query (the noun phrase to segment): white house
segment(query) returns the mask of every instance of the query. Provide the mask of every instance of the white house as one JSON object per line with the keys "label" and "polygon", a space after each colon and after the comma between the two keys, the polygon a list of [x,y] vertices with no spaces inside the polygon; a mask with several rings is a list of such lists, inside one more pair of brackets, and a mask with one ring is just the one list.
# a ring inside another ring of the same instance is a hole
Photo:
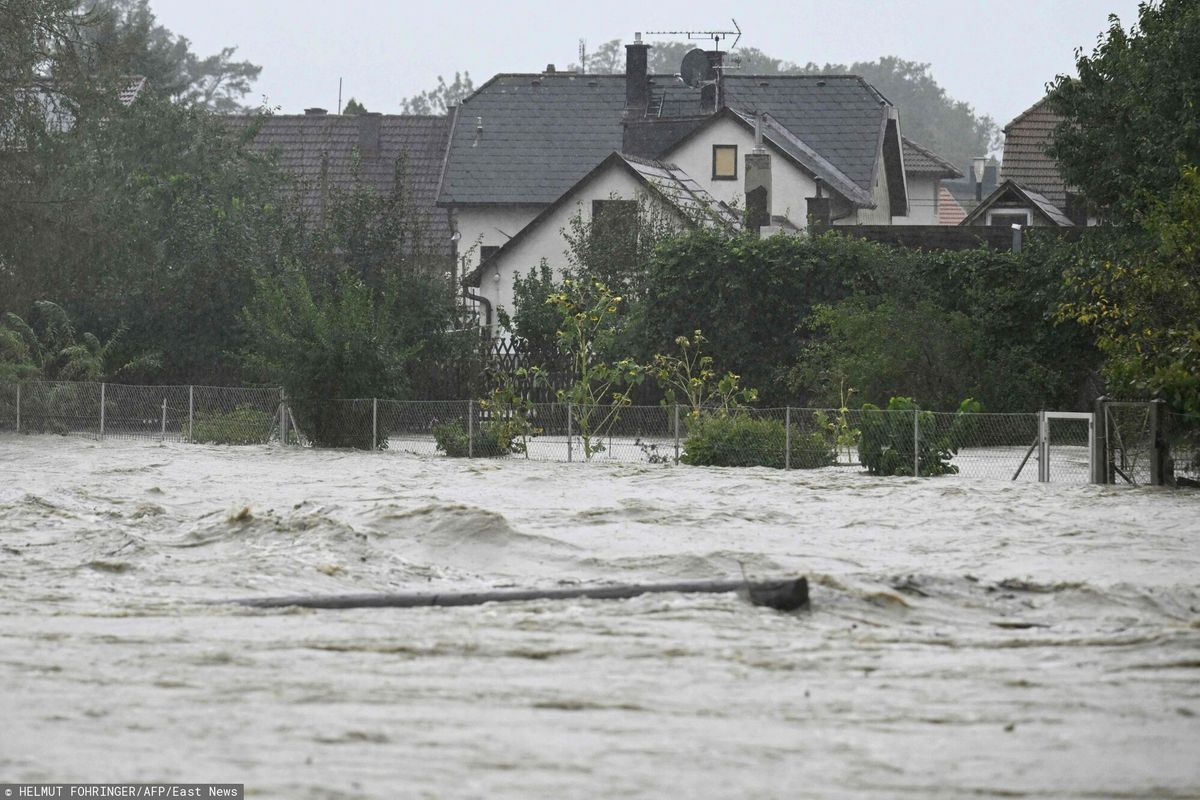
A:
{"label": "white house", "polygon": [[476,288],[474,294],[483,307],[483,321],[494,324],[500,308],[513,313],[513,290],[515,280],[544,261],[560,269],[565,263],[565,244],[562,232],[570,227],[575,217],[586,224],[594,221],[598,215],[615,206],[633,206],[632,213],[650,213],[664,223],[681,229],[698,226],[719,226],[732,229],[741,226],[740,215],[724,203],[717,200],[676,165],[614,152],[541,212],[465,277],[464,284]]}
{"label": "white house", "polygon": [[811,225],[888,225],[907,220],[911,209],[921,209],[920,223],[937,224],[936,207],[911,203],[905,160],[908,153],[920,162],[917,185],[935,203],[937,180],[958,172],[928,151],[903,141],[896,107],[858,76],[769,75],[745,76],[720,70],[722,53],[708,53],[711,73],[689,85],[677,76],[647,75],[648,44],[628,44],[626,75],[587,75],[555,72],[497,75],[455,109],[436,203],[447,212],[456,235],[467,294],[481,299],[486,314],[502,306],[511,311],[512,280],[545,258],[555,267],[565,266],[566,243],[559,231],[577,210],[586,218],[593,202],[611,197],[645,197],[648,187],[634,175],[640,165],[669,173],[709,207],[765,232],[803,232]]}

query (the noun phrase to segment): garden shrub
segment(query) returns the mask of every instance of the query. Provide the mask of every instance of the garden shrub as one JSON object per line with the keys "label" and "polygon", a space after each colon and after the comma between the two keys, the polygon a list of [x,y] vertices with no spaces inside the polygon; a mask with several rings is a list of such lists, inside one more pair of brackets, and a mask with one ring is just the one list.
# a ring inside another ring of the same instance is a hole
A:
{"label": "garden shrub", "polygon": [[[690,465],[741,467],[763,466],[780,469],[784,468],[787,443],[784,421],[772,419],[761,419],[741,414],[704,416],[690,421],[681,461]],[[790,467],[802,469],[824,467],[835,463],[835,450],[821,433],[806,434],[793,429],[791,440]]]}
{"label": "garden shrub", "polygon": [[975,413],[982,411],[981,403],[969,398],[962,402],[948,430],[939,431],[933,412],[921,410],[911,397],[892,397],[885,411],[869,403],[864,405],[859,450],[860,461],[872,475],[913,475],[914,457],[914,413],[919,427],[919,451],[916,456],[920,476],[927,477],[958,473],[958,467],[950,463],[964,442],[977,437]]}
{"label": "garden shrub", "polygon": [[464,430],[460,421],[454,420],[449,422],[433,426],[432,431],[434,435],[437,449],[444,452],[450,457],[500,457],[520,451],[516,441],[517,433],[513,426],[503,422],[497,423],[483,423],[476,427],[471,438]]}
{"label": "garden shrub", "polygon": [[272,416],[252,406],[242,405],[229,412],[223,413],[202,413],[197,415],[192,423],[191,441],[198,443],[226,445],[243,445],[262,444],[268,442],[273,434],[275,423]]}

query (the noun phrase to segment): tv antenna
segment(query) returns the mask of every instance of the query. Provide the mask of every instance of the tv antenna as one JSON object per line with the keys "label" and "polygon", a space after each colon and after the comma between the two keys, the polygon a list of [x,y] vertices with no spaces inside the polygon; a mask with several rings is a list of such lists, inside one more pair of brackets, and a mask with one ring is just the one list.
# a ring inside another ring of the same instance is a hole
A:
{"label": "tv antenna", "polygon": [[728,49],[733,50],[743,34],[736,20],[731,18],[734,30],[687,30],[665,31],[645,31],[646,35],[683,36],[690,40],[703,40],[712,39],[714,50],[719,50],[721,41],[731,36],[735,37],[733,43]]}

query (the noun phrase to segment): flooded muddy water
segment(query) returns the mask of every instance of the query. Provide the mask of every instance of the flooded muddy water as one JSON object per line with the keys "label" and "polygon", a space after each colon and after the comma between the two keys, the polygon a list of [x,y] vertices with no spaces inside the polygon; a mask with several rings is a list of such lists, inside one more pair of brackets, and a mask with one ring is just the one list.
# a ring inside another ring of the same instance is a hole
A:
{"label": "flooded muddy water", "polygon": [[[69,782],[155,780],[245,783],[249,796],[290,798],[423,797],[1197,797],[1200,789],[1200,493],[994,480],[873,478],[849,469],[781,472],[637,464],[456,460],[433,456],[199,446],[0,435],[0,780]],[[733,578],[808,575],[812,609],[788,614],[753,606],[732,595],[651,595],[627,601],[544,601],[450,609],[253,610],[212,601],[262,596]]]}

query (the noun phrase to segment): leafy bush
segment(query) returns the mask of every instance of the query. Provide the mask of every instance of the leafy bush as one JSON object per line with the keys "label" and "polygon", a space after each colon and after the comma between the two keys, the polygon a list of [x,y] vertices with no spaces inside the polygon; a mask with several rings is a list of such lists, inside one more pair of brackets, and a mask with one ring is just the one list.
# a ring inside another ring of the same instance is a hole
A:
{"label": "leafy bush", "polygon": [[[860,461],[872,475],[913,475],[915,445],[920,446],[916,456],[919,475],[926,477],[958,473],[958,467],[950,463],[962,444],[975,436],[977,419],[972,416],[982,410],[981,404],[970,398],[962,402],[950,428],[945,431],[938,431],[933,413],[921,410],[911,397],[892,397],[885,411],[871,404],[864,404],[859,451]],[[920,436],[914,436],[914,413]]]}
{"label": "leafy bush", "polygon": [[[786,465],[787,435],[784,422],[773,419],[761,419],[741,414],[704,416],[690,421],[681,462],[691,465],[738,467],[762,466],[781,469]],[[823,467],[835,464],[835,453],[833,448],[821,433],[806,434],[793,430],[791,441],[790,467],[802,469]]]}
{"label": "leafy bush", "polygon": [[433,426],[433,432],[438,450],[445,452],[447,456],[459,458],[471,455],[475,457],[497,457],[506,456],[520,450],[515,440],[517,435],[508,423],[483,423],[476,428],[470,438],[464,430],[460,421],[454,420],[450,422]]}
{"label": "leafy bush", "polygon": [[198,443],[229,445],[243,445],[262,444],[269,441],[274,429],[274,420],[271,415],[251,406],[242,405],[227,413],[206,413],[198,414],[192,424],[191,441]]}

